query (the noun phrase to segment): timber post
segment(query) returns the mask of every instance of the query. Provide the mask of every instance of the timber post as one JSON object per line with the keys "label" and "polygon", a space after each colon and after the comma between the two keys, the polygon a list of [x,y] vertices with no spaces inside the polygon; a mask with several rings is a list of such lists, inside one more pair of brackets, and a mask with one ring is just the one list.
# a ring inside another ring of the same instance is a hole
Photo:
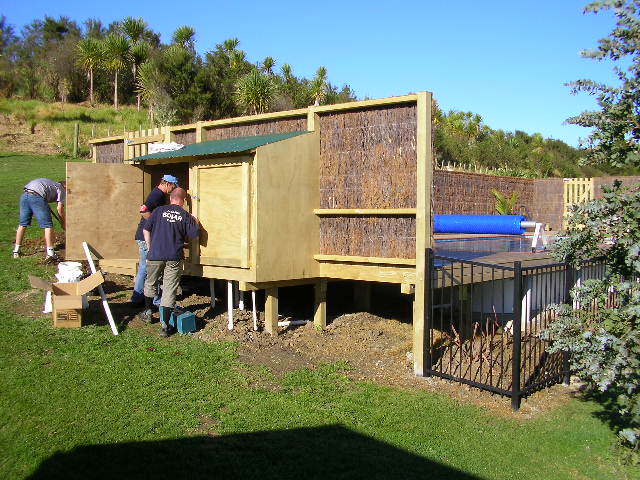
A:
{"label": "timber post", "polygon": [[426,249],[431,247],[431,219],[432,163],[432,135],[431,128],[432,96],[430,92],[422,92],[417,95],[417,121],[416,144],[417,167],[416,210],[416,239],[415,290],[413,310],[413,352],[414,374],[418,376],[424,376],[424,361],[427,354],[425,336],[425,311],[428,292],[425,285],[427,264]]}

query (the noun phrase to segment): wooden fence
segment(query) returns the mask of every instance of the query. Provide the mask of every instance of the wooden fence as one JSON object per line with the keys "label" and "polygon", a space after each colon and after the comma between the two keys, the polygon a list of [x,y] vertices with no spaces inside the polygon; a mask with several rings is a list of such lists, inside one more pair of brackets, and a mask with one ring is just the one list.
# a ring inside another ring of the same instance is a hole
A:
{"label": "wooden fence", "polygon": [[563,201],[564,205],[563,212],[563,225],[565,229],[567,225],[567,219],[570,211],[570,207],[575,204],[585,203],[595,198],[594,178],[564,178],[564,188]]}

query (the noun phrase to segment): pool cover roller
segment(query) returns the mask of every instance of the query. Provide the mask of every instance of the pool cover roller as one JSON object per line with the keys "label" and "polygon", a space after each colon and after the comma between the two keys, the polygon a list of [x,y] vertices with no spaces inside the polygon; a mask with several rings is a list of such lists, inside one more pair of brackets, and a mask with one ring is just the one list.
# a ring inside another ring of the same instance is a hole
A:
{"label": "pool cover roller", "polygon": [[523,215],[474,215],[452,214],[436,214],[434,217],[434,233],[457,233],[480,234],[510,234],[517,235],[524,234],[526,230],[522,223],[527,221]]}

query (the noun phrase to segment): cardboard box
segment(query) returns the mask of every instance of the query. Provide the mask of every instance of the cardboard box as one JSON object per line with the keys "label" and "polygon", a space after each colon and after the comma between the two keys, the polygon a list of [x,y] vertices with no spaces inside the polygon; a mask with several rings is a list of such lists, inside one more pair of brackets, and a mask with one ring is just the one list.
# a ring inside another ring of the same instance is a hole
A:
{"label": "cardboard box", "polygon": [[54,327],[71,328],[78,328],[82,326],[82,295],[86,294],[100,285],[104,282],[104,277],[101,271],[99,271],[78,282],[62,283],[51,283],[37,277],[29,276],[32,288],[38,288],[52,292],[53,314]]}

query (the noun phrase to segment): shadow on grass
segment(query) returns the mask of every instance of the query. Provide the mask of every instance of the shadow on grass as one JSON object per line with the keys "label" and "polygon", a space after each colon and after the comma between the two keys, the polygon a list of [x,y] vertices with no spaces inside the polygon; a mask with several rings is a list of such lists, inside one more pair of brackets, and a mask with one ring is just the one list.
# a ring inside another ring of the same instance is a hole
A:
{"label": "shadow on grass", "polygon": [[123,478],[130,479],[255,479],[356,479],[451,479],[470,480],[479,478],[405,451],[337,425],[330,426],[218,436],[195,436],[168,440],[80,446],[68,452],[55,454],[42,462],[29,479]]}
{"label": "shadow on grass", "polygon": [[74,112],[73,113],[69,112],[70,113],[52,115],[44,118],[42,120],[54,123],[59,122],[71,122],[76,121],[86,123],[96,124],[101,123],[106,123],[107,120],[100,118],[95,118],[83,112],[78,113]]}
{"label": "shadow on grass", "polygon": [[579,398],[586,401],[592,401],[598,404],[602,407],[601,411],[594,412],[593,415],[609,427],[613,432],[617,433],[626,428],[630,427],[630,417],[620,413],[622,406],[618,403],[618,398],[620,394],[624,393],[623,389],[615,387],[610,387],[607,391],[603,392],[596,390],[586,390],[580,394]]}
{"label": "shadow on grass", "polygon": [[31,154],[23,154],[13,153],[9,153],[7,154],[0,154],[0,158],[12,158],[25,157],[29,157],[31,158],[35,155]]}

